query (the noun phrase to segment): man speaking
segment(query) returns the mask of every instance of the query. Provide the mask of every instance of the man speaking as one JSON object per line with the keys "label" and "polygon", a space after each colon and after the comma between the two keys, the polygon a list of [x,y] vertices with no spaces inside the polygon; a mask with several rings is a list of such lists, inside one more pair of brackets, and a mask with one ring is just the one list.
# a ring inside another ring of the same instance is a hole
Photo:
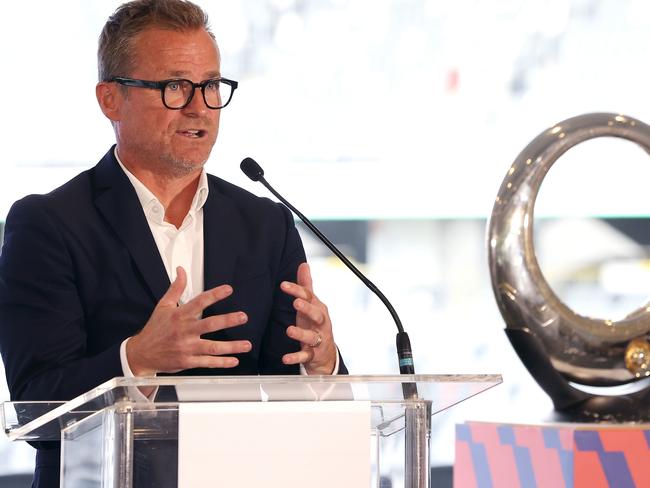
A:
{"label": "man speaking", "polygon": [[[7,216],[0,266],[0,348],[13,401],[69,400],[116,376],[153,375],[160,373],[201,374],[333,374],[345,372],[334,342],[328,310],[313,293],[309,269],[292,217],[285,207],[253,195],[205,172],[204,167],[217,137],[221,111],[232,101],[238,83],[221,75],[219,51],[203,9],[185,0],[137,0],[121,5],[106,23],[99,39],[97,101],[114,128],[116,143],[96,165],[47,195],[31,195],[15,203]],[[59,486],[59,449],[38,449],[34,482],[35,487]]]}

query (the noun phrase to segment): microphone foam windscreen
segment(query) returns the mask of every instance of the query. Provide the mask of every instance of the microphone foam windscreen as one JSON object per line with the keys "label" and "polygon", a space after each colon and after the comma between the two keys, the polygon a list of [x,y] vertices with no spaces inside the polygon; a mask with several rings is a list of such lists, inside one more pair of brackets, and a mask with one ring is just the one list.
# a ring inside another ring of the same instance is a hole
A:
{"label": "microphone foam windscreen", "polygon": [[260,165],[256,161],[249,157],[243,159],[240,165],[240,169],[253,181],[258,181],[264,176],[264,172]]}

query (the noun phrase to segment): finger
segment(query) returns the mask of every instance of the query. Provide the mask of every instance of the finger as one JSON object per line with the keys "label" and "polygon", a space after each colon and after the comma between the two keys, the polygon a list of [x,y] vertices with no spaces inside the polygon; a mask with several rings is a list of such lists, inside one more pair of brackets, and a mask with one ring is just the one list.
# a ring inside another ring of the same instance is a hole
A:
{"label": "finger", "polygon": [[162,297],[159,302],[160,306],[176,307],[187,285],[187,276],[183,267],[179,266],[176,269],[177,275],[175,280],[171,284],[166,293]]}
{"label": "finger", "polygon": [[193,331],[196,335],[200,335],[237,326],[244,324],[248,321],[247,315],[243,312],[233,312],[227,314],[211,316],[197,321]]}
{"label": "finger", "polygon": [[297,283],[302,286],[306,288],[313,293],[313,285],[310,270],[309,264],[305,262],[300,264],[297,271]]}
{"label": "finger", "polygon": [[317,343],[320,336],[322,341],[322,335],[317,331],[309,329],[305,329],[295,326],[289,326],[286,331],[287,335],[291,338],[298,341],[307,346],[310,346]]}
{"label": "finger", "polygon": [[229,285],[221,285],[201,293],[183,305],[184,311],[194,317],[200,316],[205,308],[217,302],[226,298],[232,294],[234,289]]}
{"label": "finger", "polygon": [[309,348],[293,353],[289,353],[284,355],[282,359],[283,363],[288,365],[293,364],[304,364],[309,362],[313,359],[314,355],[313,349]]}
{"label": "finger", "polygon": [[312,291],[307,288],[297,284],[287,281],[281,282],[281,289],[286,293],[296,298],[300,298],[307,301],[311,301],[314,297]]}
{"label": "finger", "polygon": [[324,325],[326,318],[325,312],[323,310],[322,305],[319,304],[318,306],[304,300],[300,299],[296,299],[293,304],[295,309],[302,314],[306,315],[311,321],[318,325]]}
{"label": "finger", "polygon": [[208,355],[215,356],[237,354],[249,352],[252,348],[252,344],[248,341],[244,340],[236,341],[216,341],[204,339],[201,339],[199,343],[198,354],[201,355]]}
{"label": "finger", "polygon": [[188,362],[189,366],[183,369],[204,368],[231,368],[235,367],[239,364],[239,360],[236,357],[226,356],[201,355],[192,357]]}

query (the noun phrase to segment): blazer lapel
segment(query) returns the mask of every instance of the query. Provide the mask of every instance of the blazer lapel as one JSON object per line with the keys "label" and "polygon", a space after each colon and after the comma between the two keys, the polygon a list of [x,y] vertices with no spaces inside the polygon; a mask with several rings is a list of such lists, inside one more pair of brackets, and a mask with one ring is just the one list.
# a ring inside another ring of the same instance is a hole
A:
{"label": "blazer lapel", "polygon": [[243,230],[240,221],[237,217],[237,210],[230,200],[226,198],[219,192],[214,183],[214,177],[208,176],[209,184],[209,195],[203,208],[204,214],[203,220],[204,234],[204,284],[205,290],[224,284],[232,284],[237,258],[241,252],[240,245],[242,241]]}
{"label": "blazer lapel", "polygon": [[159,300],[169,287],[170,282],[161,257],[154,240],[139,200],[132,185],[114,157],[114,146],[108,152],[96,166],[94,179],[95,187],[95,205],[128,250],[151,292],[155,303]]}

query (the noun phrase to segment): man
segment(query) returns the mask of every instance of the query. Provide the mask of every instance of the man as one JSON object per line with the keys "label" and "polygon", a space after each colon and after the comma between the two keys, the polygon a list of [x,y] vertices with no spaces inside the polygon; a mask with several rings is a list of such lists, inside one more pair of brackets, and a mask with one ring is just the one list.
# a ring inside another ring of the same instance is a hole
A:
{"label": "man", "polygon": [[[302,245],[287,208],[254,196],[218,178],[206,174],[203,168],[217,137],[221,109],[228,104],[238,83],[221,77],[219,51],[203,10],[185,0],[136,0],[120,7],[105,25],[98,44],[99,80],[95,91],[101,109],[113,125],[117,142],[97,165],[47,195],[31,195],[14,204],[7,218],[0,264],[0,347],[13,400],[68,400],[116,376],[167,374],[290,374],[328,374],[346,372],[339,360],[326,307],[314,295]],[[38,449],[34,486],[58,486],[58,450]]]}

